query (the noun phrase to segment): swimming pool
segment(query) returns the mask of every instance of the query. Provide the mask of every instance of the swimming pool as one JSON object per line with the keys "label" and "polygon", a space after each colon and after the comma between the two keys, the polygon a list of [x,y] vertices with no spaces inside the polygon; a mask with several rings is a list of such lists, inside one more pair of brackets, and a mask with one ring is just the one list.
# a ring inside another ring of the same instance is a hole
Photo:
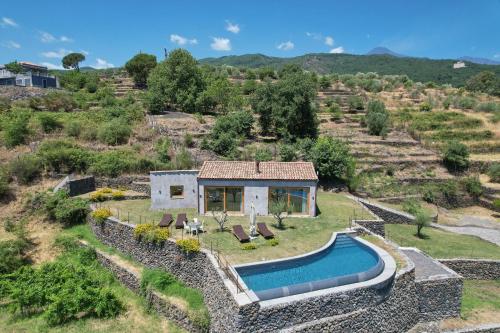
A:
{"label": "swimming pool", "polygon": [[248,289],[252,290],[260,300],[264,300],[281,297],[369,280],[380,274],[384,269],[384,262],[373,249],[348,235],[338,233],[334,241],[317,251],[312,253],[290,259],[278,260],[262,263],[235,266],[234,268],[242,279]]}

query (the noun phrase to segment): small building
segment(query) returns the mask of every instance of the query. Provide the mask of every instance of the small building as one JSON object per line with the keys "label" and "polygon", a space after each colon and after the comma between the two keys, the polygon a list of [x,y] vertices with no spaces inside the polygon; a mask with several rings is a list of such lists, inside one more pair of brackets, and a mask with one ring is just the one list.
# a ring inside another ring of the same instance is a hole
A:
{"label": "small building", "polygon": [[454,69],[465,68],[466,66],[465,62],[461,61],[457,61],[457,62],[453,64],[453,67]]}
{"label": "small building", "polygon": [[48,72],[48,68],[44,66],[40,66],[29,62],[19,62],[19,64],[23,69],[23,73],[13,73],[8,70],[2,65],[0,65],[0,86],[4,85],[11,86],[35,87],[46,88],[59,88],[59,82],[57,77],[49,74]]}
{"label": "small building", "polygon": [[250,215],[250,208],[253,202],[257,215],[270,215],[269,207],[276,198],[284,198],[292,214],[302,216],[316,216],[316,199],[318,179],[312,162],[258,162],[236,161],[205,161],[200,170],[156,171],[150,173],[152,209],[193,208],[197,209],[200,214],[206,214],[212,211],[224,210],[232,214]]}

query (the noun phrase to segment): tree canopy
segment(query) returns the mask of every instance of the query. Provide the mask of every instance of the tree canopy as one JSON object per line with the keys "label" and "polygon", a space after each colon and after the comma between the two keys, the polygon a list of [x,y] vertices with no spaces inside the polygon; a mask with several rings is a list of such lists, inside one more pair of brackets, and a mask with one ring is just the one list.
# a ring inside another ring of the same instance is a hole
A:
{"label": "tree canopy", "polygon": [[337,179],[348,180],[348,178],[352,176],[355,168],[355,161],[350,152],[349,146],[344,142],[330,136],[325,136],[319,138],[313,147],[310,156],[315,166],[319,173],[319,177],[323,179],[333,180]]}
{"label": "tree canopy", "polygon": [[148,89],[147,101],[151,112],[156,113],[164,110],[167,105],[173,105],[182,111],[192,113],[198,111],[199,102],[198,98],[204,89],[204,84],[200,69],[197,65],[196,59],[187,51],[183,49],[176,49],[169,53],[167,59],[157,65],[151,72],[147,81]]}
{"label": "tree canopy", "polygon": [[16,61],[14,61],[5,65],[5,68],[9,71],[15,74],[18,74],[24,72],[24,70],[22,66]]}
{"label": "tree canopy", "polygon": [[491,95],[500,96],[500,78],[491,71],[482,71],[469,79],[466,84],[466,89],[473,91],[486,93]]}
{"label": "tree canopy", "polygon": [[139,53],[132,58],[125,64],[125,68],[128,73],[133,79],[136,86],[142,88],[146,87],[147,81],[148,76],[151,70],[157,65],[157,61],[156,56],[144,53]]}
{"label": "tree canopy", "polygon": [[71,53],[63,57],[62,62],[63,67],[67,69],[75,69],[79,72],[79,63],[85,60],[85,56],[81,53]]}

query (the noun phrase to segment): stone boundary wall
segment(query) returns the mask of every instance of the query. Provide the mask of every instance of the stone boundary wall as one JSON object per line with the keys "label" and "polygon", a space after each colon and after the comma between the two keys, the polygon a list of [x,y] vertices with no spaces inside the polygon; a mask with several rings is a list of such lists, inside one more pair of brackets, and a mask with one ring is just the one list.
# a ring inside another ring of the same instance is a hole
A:
{"label": "stone boundary wall", "polygon": [[[149,289],[144,296],[147,300],[149,305],[165,318],[174,322],[179,326],[185,329],[189,332],[202,333],[206,331],[191,321],[186,312],[171,303],[160,293],[154,290]],[[137,294],[141,292],[140,287],[141,275],[125,267],[103,252],[96,249],[97,261],[103,266],[112,272],[115,276],[123,285]]]}
{"label": "stone boundary wall", "polygon": [[500,279],[500,260],[474,259],[438,259],[438,261],[454,271],[461,275],[466,279],[481,280],[491,280]]}
{"label": "stone boundary wall", "polygon": [[402,212],[374,203],[370,202],[367,200],[359,198],[354,199],[370,210],[374,214],[382,220],[387,224],[413,224],[415,219],[412,215]]}
{"label": "stone boundary wall", "polygon": [[385,238],[385,222],[381,220],[353,220],[354,223],[368,230],[372,233],[381,236]]}
{"label": "stone boundary wall", "polygon": [[447,277],[445,278],[433,278],[416,281],[416,289],[419,302],[419,309],[421,321],[431,321],[460,316],[463,282],[462,278],[458,277],[453,278]]}
{"label": "stone boundary wall", "polygon": [[69,196],[75,196],[95,191],[95,180],[93,176],[89,176],[78,178],[74,178],[70,175],[65,177],[64,177],[62,181],[55,186],[54,192],[64,189],[68,192]]}
{"label": "stone boundary wall", "polygon": [[151,194],[150,182],[149,175],[129,175],[127,176],[119,176],[114,178],[100,177],[96,177],[96,187],[108,187],[117,189],[120,188],[125,188],[125,189],[137,192],[144,193],[149,197]]}
{"label": "stone boundary wall", "polygon": [[483,325],[466,328],[465,328],[454,330],[443,332],[446,333],[496,333],[500,332],[500,324],[493,324],[489,325]]}

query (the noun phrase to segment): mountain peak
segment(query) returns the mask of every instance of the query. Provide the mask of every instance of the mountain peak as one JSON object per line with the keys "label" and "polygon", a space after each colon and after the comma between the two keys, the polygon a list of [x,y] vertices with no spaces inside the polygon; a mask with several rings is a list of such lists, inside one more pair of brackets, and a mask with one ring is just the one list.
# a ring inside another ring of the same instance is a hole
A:
{"label": "mountain peak", "polygon": [[405,57],[405,55],[402,55],[395,52],[385,47],[380,46],[374,48],[367,53],[365,54],[368,55],[388,55],[396,57]]}

